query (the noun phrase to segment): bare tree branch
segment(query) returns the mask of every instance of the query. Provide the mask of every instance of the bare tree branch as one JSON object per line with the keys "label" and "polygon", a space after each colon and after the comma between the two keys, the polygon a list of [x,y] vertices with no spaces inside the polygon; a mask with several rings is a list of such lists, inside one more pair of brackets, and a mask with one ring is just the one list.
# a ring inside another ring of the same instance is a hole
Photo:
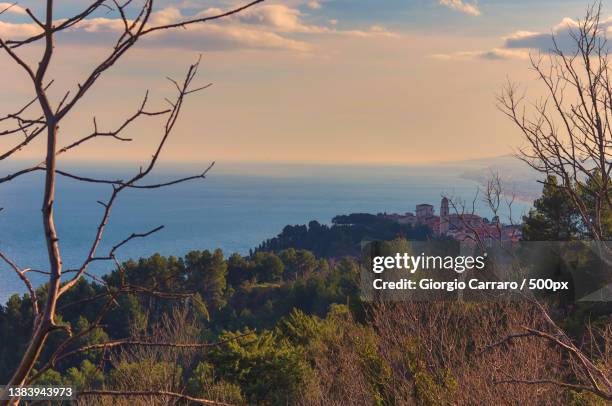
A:
{"label": "bare tree branch", "polygon": [[160,397],[164,396],[187,401],[203,405],[228,406],[232,406],[225,403],[192,397],[184,394],[161,390],[153,391],[122,391],[100,390],[88,390],[77,393],[79,397],[95,396],[98,397],[102,396],[135,398],[142,397]]}
{"label": "bare tree branch", "polygon": [[[522,133],[526,144],[517,154],[518,158],[535,170],[547,176],[553,175],[560,179],[561,187],[575,206],[590,237],[601,243],[602,257],[607,263],[612,263],[612,249],[606,241],[611,237],[602,220],[604,214],[612,211],[612,200],[610,175],[612,170],[612,84],[610,78],[609,50],[601,22],[601,3],[596,3],[588,8],[584,19],[579,20],[576,28],[572,28],[570,34],[572,50],[564,50],[553,35],[553,48],[548,55],[531,56],[531,65],[549,94],[544,100],[528,105],[523,94],[519,96],[517,86],[509,82],[503,89],[498,99],[498,107],[516,126]],[[591,191],[585,191],[587,184],[596,189]]]}
{"label": "bare tree branch", "polygon": [[[74,339],[68,326],[55,322],[59,298],[76,284],[82,276],[96,277],[87,272],[88,265],[97,258],[114,260],[122,276],[119,288],[104,285],[107,290],[102,296],[93,299],[104,298],[108,300],[104,310],[113,304],[118,294],[145,294],[163,298],[186,298],[194,295],[161,292],[154,289],[126,284],[123,277],[124,271],[114,252],[133,238],[143,238],[160,229],[155,229],[148,233],[133,234],[113,248],[107,257],[97,257],[96,252],[102,239],[105,227],[109,220],[112,207],[121,192],[126,189],[153,189],[204,178],[212,165],[201,174],[158,183],[143,184],[142,180],[149,175],[156,165],[179,116],[185,97],[210,86],[192,86],[200,62],[191,65],[182,83],[171,80],[179,92],[170,109],[151,112],[145,110],[147,95],[138,111],[113,131],[100,131],[94,118],[94,129],[92,133],[64,147],[58,149],[59,124],[88,92],[104,72],[111,67],[144,36],[157,31],[183,28],[189,25],[225,18],[262,2],[258,0],[219,14],[202,18],[190,18],[174,24],[149,26],[155,0],[145,0],[133,20],[128,19],[125,8],[132,2],[128,0],[121,4],[117,1],[112,1],[123,23],[124,31],[110,52],[87,76],[75,91],[66,90],[57,105],[52,105],[47,93],[49,85],[45,78],[54,54],[55,35],[77,25],[101,8],[111,9],[106,0],[94,0],[79,14],[54,22],[54,0],[45,0],[45,18],[39,18],[30,10],[25,11],[41,31],[25,39],[13,40],[0,38],[0,47],[9,58],[24,71],[32,83],[36,97],[16,112],[0,118],[0,122],[8,123],[13,126],[0,130],[0,135],[24,134],[24,138],[8,150],[0,154],[0,160],[7,159],[26,147],[41,135],[46,134],[45,159],[36,165],[19,170],[0,179],[0,183],[9,181],[27,173],[44,170],[45,175],[42,208],[42,219],[49,263],[49,270],[21,270],[13,263],[4,259],[18,274],[27,286],[33,301],[37,303],[35,289],[27,283],[26,271],[37,272],[48,276],[45,306],[35,308],[39,315],[30,340],[19,364],[8,384],[21,385],[30,380],[34,366],[38,361],[50,334],[59,330],[67,331],[72,336],[59,347],[66,348]],[[147,165],[126,181],[89,178],[58,170],[57,165],[58,156],[98,137],[110,137],[122,142],[131,140],[120,134],[139,116],[167,115],[161,139]],[[57,175],[70,177],[77,180],[109,184],[113,187],[109,199],[102,203],[104,210],[86,258],[80,268],[64,272],[54,214],[56,179]],[[36,65],[27,63],[17,52],[19,48],[40,41],[43,45],[43,51]],[[40,106],[43,115],[33,118],[24,116],[27,110],[36,103]],[[67,281],[62,280],[63,273],[72,275]],[[12,6],[0,11],[1,15],[9,10]],[[8,401],[0,401],[0,405],[5,405]]]}
{"label": "bare tree branch", "polygon": [[29,279],[26,275],[27,269],[22,270],[22,269],[18,267],[16,263],[10,259],[3,253],[0,250],[0,258],[12,268],[25,285],[30,295],[30,298],[32,302],[33,312],[34,316],[38,317],[40,312],[39,307],[38,298],[35,290]]}

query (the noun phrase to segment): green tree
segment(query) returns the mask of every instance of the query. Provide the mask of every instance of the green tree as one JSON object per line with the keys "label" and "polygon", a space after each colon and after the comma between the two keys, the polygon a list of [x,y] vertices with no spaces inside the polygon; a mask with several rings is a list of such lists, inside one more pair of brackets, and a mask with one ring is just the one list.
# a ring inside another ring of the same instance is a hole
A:
{"label": "green tree", "polygon": [[255,265],[255,272],[259,281],[264,282],[278,282],[282,280],[284,275],[285,267],[282,260],[274,253],[270,252],[257,252],[254,256],[253,260]]}
{"label": "green tree", "polygon": [[[242,332],[228,332],[221,335],[220,340],[227,342],[223,345],[212,349],[206,359],[214,366],[215,371],[227,382],[237,384],[241,387],[250,404],[269,405],[279,405],[296,404],[302,397],[302,391],[312,372],[299,347],[293,346],[286,340],[276,336],[273,332],[265,330],[258,334],[248,330]],[[247,333],[252,333],[242,337],[238,336]]]}
{"label": "green tree", "polygon": [[235,253],[228,258],[227,263],[228,268],[227,279],[228,284],[234,286],[238,286],[243,282],[250,279],[254,276],[252,270],[251,265],[241,254]]}
{"label": "green tree", "polygon": [[71,367],[63,374],[53,369],[50,369],[44,372],[36,381],[36,385],[51,385],[58,386],[62,385],[75,387],[77,390],[81,390],[85,388],[100,388],[104,382],[105,376],[103,370],[89,361],[90,360],[85,360],[81,363],[79,368],[75,367]]}
{"label": "green tree", "polygon": [[215,372],[213,365],[207,362],[200,362],[189,376],[187,383],[187,391],[194,396],[204,398],[223,403],[237,405],[242,405],[246,403],[240,388],[237,384],[228,383],[220,379]]}
{"label": "green tree", "polygon": [[224,292],[226,288],[227,262],[225,262],[222,250],[218,249],[212,253],[208,250],[202,251],[193,251],[187,254],[185,258],[185,264],[187,275],[187,281],[189,288],[197,290],[206,303],[217,309],[221,307],[225,304]]}
{"label": "green tree", "polygon": [[544,184],[542,196],[534,201],[534,209],[530,210],[529,214],[523,217],[523,240],[530,241],[565,241],[573,239],[578,235],[579,227],[579,219],[578,214],[568,195],[559,185],[555,176],[548,176]]}
{"label": "green tree", "polygon": [[299,277],[303,277],[308,275],[316,269],[318,264],[315,255],[307,250],[290,248],[280,252],[280,257],[285,266],[285,279],[296,279]]}

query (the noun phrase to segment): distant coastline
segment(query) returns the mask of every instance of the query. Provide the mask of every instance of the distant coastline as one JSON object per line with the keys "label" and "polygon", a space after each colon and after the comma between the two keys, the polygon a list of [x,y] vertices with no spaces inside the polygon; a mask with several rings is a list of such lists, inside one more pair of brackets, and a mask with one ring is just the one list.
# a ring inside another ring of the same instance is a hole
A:
{"label": "distant coastline", "polygon": [[[245,174],[230,173],[235,169],[219,164],[206,181],[159,190],[129,192],[119,201],[111,219],[101,249],[107,249],[133,232],[145,230],[164,224],[164,230],[146,239],[133,241],[118,253],[121,260],[151,256],[155,253],[180,256],[192,250],[221,248],[224,252],[246,254],[265,240],[277,235],[287,225],[303,224],[311,220],[330,225],[334,216],[345,213],[403,213],[423,202],[435,202],[448,193],[471,200],[479,184],[474,180],[462,178],[456,168],[432,167],[430,171],[412,170],[407,167],[318,167],[266,165],[267,170],[274,170],[275,176],[262,175],[257,171],[239,170]],[[48,265],[40,230],[40,175],[32,174],[0,187],[0,207],[5,208],[0,215],[0,248],[22,266],[43,269]],[[73,267],[80,263],[87,248],[85,242],[92,233],[101,209],[96,200],[105,198],[109,192],[109,187],[86,185],[60,178],[58,189],[61,193],[57,201],[58,228],[65,267]],[[0,302],[13,293],[23,293],[22,283],[11,273],[6,273],[0,291]],[[99,264],[91,271],[102,275],[113,268],[110,264]],[[517,216],[531,206],[520,201],[514,211]],[[160,169],[155,176],[160,180],[172,176]],[[477,209],[484,216],[489,215],[482,203]],[[97,167],[81,169],[82,173],[101,170]],[[110,170],[119,173],[128,169],[121,168]]]}

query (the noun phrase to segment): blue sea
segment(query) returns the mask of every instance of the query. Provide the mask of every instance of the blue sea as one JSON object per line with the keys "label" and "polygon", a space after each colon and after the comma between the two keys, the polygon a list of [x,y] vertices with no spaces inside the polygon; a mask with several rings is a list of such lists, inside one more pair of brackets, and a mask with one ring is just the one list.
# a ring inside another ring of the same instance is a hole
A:
{"label": "blue sea", "polygon": [[[432,203],[438,212],[442,194],[464,199],[471,206],[479,183],[462,176],[462,167],[396,167],[218,164],[207,178],[162,189],[126,191],[117,201],[98,253],[103,254],[133,232],[144,232],[161,225],[166,226],[163,230],[145,239],[135,239],[118,251],[119,259],[137,258],[154,254],[182,256],[189,251],[220,248],[228,255],[235,252],[246,254],[264,240],[278,234],[285,225],[305,224],[312,220],[329,224],[335,215],[359,212],[372,213],[413,211],[417,203]],[[0,245],[0,249],[21,267],[45,270],[48,266],[46,250],[42,236],[41,207],[43,180],[42,174],[31,174],[0,186]],[[111,191],[108,185],[91,185],[60,177],[57,189],[56,222],[65,269],[78,267],[85,258],[104,208],[95,201],[107,199]],[[26,291],[21,282],[5,264],[0,264],[0,303],[4,303],[10,295]],[[127,167],[103,168],[96,165],[74,165],[67,169],[83,174],[114,179],[126,179],[130,171]],[[151,177],[150,182],[164,181],[190,173],[198,173],[202,169],[184,165],[163,167]],[[530,207],[528,203],[514,202],[513,217],[517,218]],[[97,263],[90,270],[100,275],[112,269],[111,263]],[[481,200],[476,200],[476,211],[481,215],[490,216]],[[44,283],[44,275],[30,274],[34,284]],[[2,174],[11,172],[9,168],[3,168]]]}

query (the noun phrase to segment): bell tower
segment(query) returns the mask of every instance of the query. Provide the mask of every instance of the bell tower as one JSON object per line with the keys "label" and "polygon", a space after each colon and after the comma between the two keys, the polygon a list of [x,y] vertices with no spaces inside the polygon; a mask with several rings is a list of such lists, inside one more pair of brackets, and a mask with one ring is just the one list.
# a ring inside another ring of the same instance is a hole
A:
{"label": "bell tower", "polygon": [[445,235],[448,233],[449,229],[449,203],[447,198],[443,197],[441,201],[440,212],[440,235]]}

